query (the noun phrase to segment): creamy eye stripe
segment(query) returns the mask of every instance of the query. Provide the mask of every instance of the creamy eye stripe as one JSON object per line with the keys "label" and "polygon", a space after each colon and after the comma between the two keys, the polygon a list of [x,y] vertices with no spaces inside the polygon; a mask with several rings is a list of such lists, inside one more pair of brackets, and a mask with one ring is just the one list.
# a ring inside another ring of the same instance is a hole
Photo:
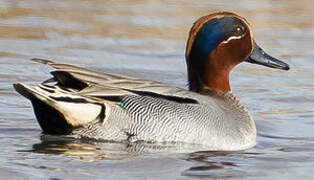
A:
{"label": "creamy eye stripe", "polygon": [[227,43],[231,40],[237,39],[241,39],[244,35],[240,36],[232,36],[230,37],[226,40],[222,42],[223,44]]}

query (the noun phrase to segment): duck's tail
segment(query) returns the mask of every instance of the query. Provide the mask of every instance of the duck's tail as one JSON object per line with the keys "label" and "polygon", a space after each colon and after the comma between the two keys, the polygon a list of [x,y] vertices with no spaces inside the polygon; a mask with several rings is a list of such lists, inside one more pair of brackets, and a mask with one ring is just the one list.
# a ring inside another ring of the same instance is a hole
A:
{"label": "duck's tail", "polygon": [[74,128],[82,126],[94,120],[100,119],[98,120],[102,121],[105,117],[105,105],[101,103],[94,101],[88,98],[65,91],[55,86],[49,86],[41,84],[37,85],[27,85],[20,83],[18,83],[13,85],[16,91],[31,101],[34,108],[34,112],[36,116],[41,127],[45,133],[52,134],[67,134],[71,133]]}

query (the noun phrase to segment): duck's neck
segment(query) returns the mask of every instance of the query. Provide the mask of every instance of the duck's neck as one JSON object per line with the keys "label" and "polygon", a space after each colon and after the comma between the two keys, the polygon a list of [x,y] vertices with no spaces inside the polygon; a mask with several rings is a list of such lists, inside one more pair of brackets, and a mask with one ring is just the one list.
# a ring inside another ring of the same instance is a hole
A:
{"label": "duck's neck", "polygon": [[203,89],[209,89],[216,92],[230,92],[231,90],[229,82],[229,71],[218,71],[218,72],[213,69],[208,68],[206,72],[205,73],[204,80],[204,84]]}
{"label": "duck's neck", "polygon": [[229,75],[230,69],[228,68],[222,68],[216,65],[217,64],[208,63],[205,68],[206,70],[202,76],[200,73],[194,71],[190,68],[188,69],[189,89],[192,91],[200,93],[210,90],[216,92],[230,92],[231,90],[229,80]]}

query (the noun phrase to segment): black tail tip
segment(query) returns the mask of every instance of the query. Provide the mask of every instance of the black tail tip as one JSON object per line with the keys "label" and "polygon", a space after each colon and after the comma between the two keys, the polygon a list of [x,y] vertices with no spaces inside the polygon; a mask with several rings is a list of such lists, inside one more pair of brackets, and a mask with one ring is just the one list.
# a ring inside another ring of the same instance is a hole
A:
{"label": "black tail tip", "polygon": [[14,83],[13,86],[16,91],[23,96],[28,99],[32,99],[33,97],[33,96],[28,89],[29,88],[26,88],[23,84],[19,83]]}

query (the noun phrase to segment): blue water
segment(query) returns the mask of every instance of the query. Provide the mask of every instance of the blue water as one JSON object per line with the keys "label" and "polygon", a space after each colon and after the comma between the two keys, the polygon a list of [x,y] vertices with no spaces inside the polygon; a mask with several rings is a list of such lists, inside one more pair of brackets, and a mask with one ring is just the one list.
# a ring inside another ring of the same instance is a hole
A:
{"label": "blue water", "polygon": [[[230,0],[214,1],[199,0],[195,1],[97,1],[72,0],[62,1],[51,1],[29,0],[25,1],[3,0],[0,5],[0,144],[2,144],[0,154],[0,175],[1,179],[84,179],[196,179],[204,177],[208,178],[255,179],[313,179],[314,175],[314,70],[314,41],[313,2],[308,0],[290,1],[279,0],[275,1],[267,0],[263,1],[251,0],[236,2]],[[198,17],[213,12],[222,10],[233,11],[247,18],[252,26],[255,39],[265,51],[290,64],[291,70],[287,72],[271,69],[250,64],[241,64],[231,73],[231,82],[233,91],[247,107],[256,121],[258,131],[257,146],[248,150],[237,152],[206,152],[184,153],[185,147],[178,147],[174,145],[154,144],[139,144],[135,146],[128,146],[120,143],[92,142],[64,139],[43,135],[32,111],[31,104],[24,98],[13,91],[12,82],[38,83],[49,77],[49,67],[29,61],[30,58],[37,57],[52,59],[58,62],[74,64],[96,70],[122,74],[169,83],[181,87],[186,88],[186,69],[184,59],[185,42],[191,25]]]}

